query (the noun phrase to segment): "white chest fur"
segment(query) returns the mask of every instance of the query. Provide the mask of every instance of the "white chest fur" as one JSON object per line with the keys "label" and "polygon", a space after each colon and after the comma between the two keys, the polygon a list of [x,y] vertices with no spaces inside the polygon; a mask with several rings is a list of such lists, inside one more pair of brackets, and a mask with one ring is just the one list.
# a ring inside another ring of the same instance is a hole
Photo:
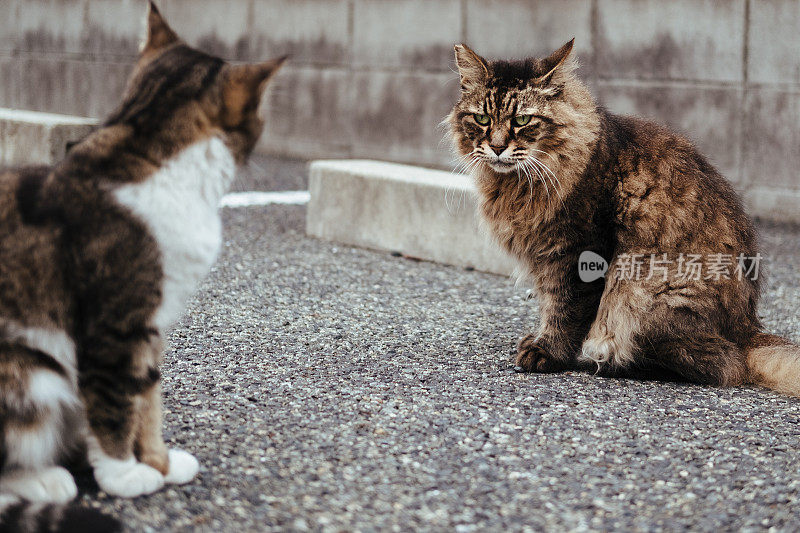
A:
{"label": "white chest fur", "polygon": [[234,159],[222,140],[213,138],[191,146],[163,165],[161,169],[142,183],[123,186],[114,192],[117,201],[131,209],[147,226],[157,241],[161,252],[164,277],[162,290],[163,301],[154,318],[154,325],[163,332],[179,318],[188,299],[214,262],[221,246],[221,222],[218,210],[219,203],[235,176],[236,167]]}

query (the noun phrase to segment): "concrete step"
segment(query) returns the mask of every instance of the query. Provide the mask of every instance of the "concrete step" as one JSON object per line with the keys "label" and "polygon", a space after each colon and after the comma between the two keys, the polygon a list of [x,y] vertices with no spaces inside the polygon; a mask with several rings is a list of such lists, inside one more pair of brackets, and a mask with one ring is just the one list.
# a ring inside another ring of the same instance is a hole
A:
{"label": "concrete step", "polygon": [[745,192],[743,196],[747,212],[753,216],[762,220],[781,223],[800,224],[800,191],[763,187],[752,187]]}
{"label": "concrete step", "polygon": [[311,196],[307,212],[307,233],[312,236],[341,243],[394,252],[418,258],[505,275],[512,273],[514,266],[512,259],[479,228],[475,190],[469,177],[447,172],[391,163],[363,160],[324,160],[311,163],[309,185]]}
{"label": "concrete step", "polygon": [[90,132],[97,124],[96,120],[87,118],[4,108],[0,108],[0,167],[34,164],[52,164],[63,158],[66,151],[67,143],[78,141]]}

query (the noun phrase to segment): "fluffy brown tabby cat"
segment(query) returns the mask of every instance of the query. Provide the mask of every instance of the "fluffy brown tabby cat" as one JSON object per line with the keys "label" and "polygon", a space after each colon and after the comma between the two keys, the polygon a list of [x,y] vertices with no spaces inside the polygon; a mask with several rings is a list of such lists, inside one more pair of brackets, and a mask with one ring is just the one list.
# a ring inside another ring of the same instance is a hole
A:
{"label": "fluffy brown tabby cat", "polygon": [[100,129],[72,148],[67,157],[53,168],[29,168],[0,174],[0,530],[29,531],[109,531],[115,524],[84,510],[57,505],[74,498],[78,490],[70,473],[57,464],[69,451],[85,447],[99,487],[108,494],[130,498],[156,491],[166,483],[188,483],[198,471],[198,463],[187,451],[167,450],[161,435],[160,365],[163,335],[181,313],[186,300],[212,264],[222,242],[218,204],[235,174],[252,150],[264,126],[257,113],[263,89],[283,59],[252,65],[231,65],[189,47],[178,38],[151,3],[147,36],[121,105]]}
{"label": "fluffy brown tabby cat", "polygon": [[[757,313],[759,291],[756,234],[733,189],[689,141],[663,127],[636,118],[613,115],[597,105],[585,85],[573,75],[572,40],[548,57],[518,61],[486,61],[463,44],[455,47],[462,88],[461,98],[447,119],[457,149],[471,167],[479,193],[483,218],[501,245],[513,255],[532,282],[540,302],[541,330],[520,340],[516,362],[518,371],[551,372],[582,368],[615,375],[669,373],[695,382],[719,385],[759,384],[800,396],[800,348],[781,338],[763,333]],[[607,276],[587,283],[580,280],[579,258],[585,250],[598,254],[610,262]],[[705,271],[687,276],[687,257],[716,258],[718,253],[734,264],[727,275]]]}

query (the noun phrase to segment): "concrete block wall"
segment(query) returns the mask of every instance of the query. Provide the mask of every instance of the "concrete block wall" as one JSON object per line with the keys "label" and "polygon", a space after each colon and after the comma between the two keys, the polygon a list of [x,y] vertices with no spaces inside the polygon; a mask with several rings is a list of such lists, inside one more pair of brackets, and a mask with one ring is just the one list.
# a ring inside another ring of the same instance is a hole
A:
{"label": "concrete block wall", "polygon": [[[177,31],[190,43],[233,60],[257,60],[284,53],[292,53],[292,61],[277,79],[266,103],[268,126],[259,148],[262,152],[306,158],[354,157],[389,160],[452,169],[452,157],[438,124],[449,110],[459,91],[451,55],[454,42],[466,42],[488,58],[545,54],[575,35],[582,74],[602,102],[613,111],[638,114],[660,120],[689,135],[749,198],[762,207],[771,205],[764,194],[785,203],[800,194],[800,2],[795,0],[162,0],[158,3]],[[119,97],[142,30],[144,0],[4,0],[0,20],[0,106],[97,117],[108,113]]]}
{"label": "concrete block wall", "polygon": [[0,107],[0,169],[5,166],[11,167],[25,165],[54,164],[63,159],[66,153],[67,143],[79,141],[97,127],[96,120],[23,110],[11,110]]}

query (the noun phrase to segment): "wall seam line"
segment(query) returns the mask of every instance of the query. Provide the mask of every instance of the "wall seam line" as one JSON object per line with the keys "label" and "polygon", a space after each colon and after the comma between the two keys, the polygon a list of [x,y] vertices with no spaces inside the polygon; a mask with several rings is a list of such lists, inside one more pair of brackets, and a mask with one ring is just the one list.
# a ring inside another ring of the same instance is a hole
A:
{"label": "wall seam line", "polygon": [[739,181],[743,190],[748,192],[752,189],[753,185],[752,181],[746,173],[745,164],[745,145],[744,132],[747,119],[748,101],[749,71],[748,73],[749,53],[750,20],[751,12],[751,0],[745,0],[744,9],[744,20],[742,54],[742,77],[740,103],[740,112],[738,115],[739,136],[737,150],[737,167],[739,171]]}

